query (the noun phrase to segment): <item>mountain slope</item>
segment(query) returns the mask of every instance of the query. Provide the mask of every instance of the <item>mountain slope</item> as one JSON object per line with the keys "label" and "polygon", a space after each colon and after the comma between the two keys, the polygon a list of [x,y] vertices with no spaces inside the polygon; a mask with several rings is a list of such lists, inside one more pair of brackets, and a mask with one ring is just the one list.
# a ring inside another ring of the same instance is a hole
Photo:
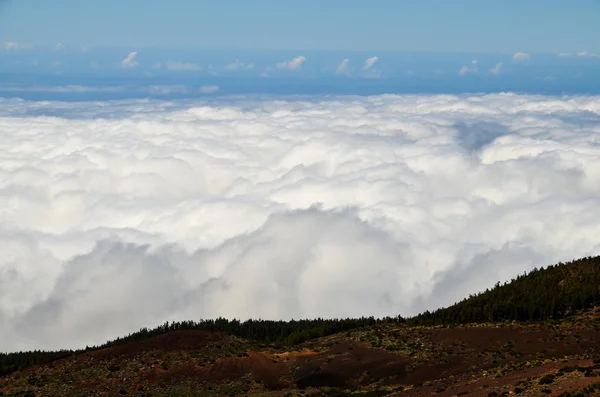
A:
{"label": "mountain slope", "polygon": [[510,393],[518,395],[600,395],[600,308],[596,307],[600,296],[600,257],[583,259],[530,272],[504,284],[468,298],[452,306],[406,320],[402,318],[282,321],[229,321],[224,319],[168,323],[151,330],[145,329],[103,345],[80,351],[14,353],[0,356],[0,396],[94,396],[133,395],[137,396],[262,395],[304,394],[314,396],[362,395],[367,396],[399,395],[406,396],[492,396]]}
{"label": "mountain slope", "polygon": [[506,321],[510,320],[521,321],[538,321],[551,318],[557,319],[566,316],[575,311],[589,309],[600,304],[600,257],[588,257],[564,264],[560,263],[543,269],[536,269],[502,285],[499,283],[491,289],[477,295],[473,295],[454,305],[431,312],[426,312],[412,319],[411,324],[443,324]]}

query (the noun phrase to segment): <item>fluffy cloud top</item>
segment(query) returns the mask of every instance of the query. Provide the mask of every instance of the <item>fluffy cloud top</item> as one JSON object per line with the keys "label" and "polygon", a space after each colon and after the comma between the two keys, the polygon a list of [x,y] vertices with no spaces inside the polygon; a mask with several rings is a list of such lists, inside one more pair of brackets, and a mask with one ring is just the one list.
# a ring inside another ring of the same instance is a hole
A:
{"label": "fluffy cloud top", "polygon": [[512,58],[519,61],[528,60],[530,59],[530,55],[526,53],[520,52],[518,52],[514,54]]}
{"label": "fluffy cloud top", "polygon": [[201,71],[202,69],[200,66],[194,63],[185,62],[173,61],[168,61],[166,65],[166,68],[171,71]]}
{"label": "fluffy cloud top", "polygon": [[306,60],[307,59],[303,56],[298,56],[289,61],[284,61],[276,64],[277,68],[282,69],[291,70],[295,70],[299,69]]}
{"label": "fluffy cloud top", "polygon": [[131,52],[126,58],[121,61],[121,66],[124,68],[133,68],[138,66],[138,62],[136,60],[137,54],[139,53],[135,52]]}
{"label": "fluffy cloud top", "polygon": [[368,70],[372,68],[378,60],[378,58],[379,57],[376,56],[366,59],[363,67],[363,70]]}
{"label": "fluffy cloud top", "polygon": [[59,103],[0,99],[0,326],[0,350],[86,346],[169,320],[227,317],[294,318],[410,314],[447,304],[534,267],[600,252],[600,151],[600,98],[499,95],[478,96],[398,96],[274,99],[240,97],[189,103],[146,101]]}

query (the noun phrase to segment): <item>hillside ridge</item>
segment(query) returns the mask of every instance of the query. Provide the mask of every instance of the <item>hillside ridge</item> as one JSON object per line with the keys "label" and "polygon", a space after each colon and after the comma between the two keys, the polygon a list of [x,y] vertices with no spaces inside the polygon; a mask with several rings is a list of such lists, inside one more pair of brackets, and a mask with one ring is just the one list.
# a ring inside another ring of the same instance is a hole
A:
{"label": "hillside ridge", "polygon": [[[376,393],[368,395],[414,395],[445,394],[446,390],[486,396],[513,388],[512,393],[523,388],[505,383],[513,377],[529,390],[545,394],[537,377],[552,376],[563,392],[600,392],[593,381],[600,372],[600,257],[588,257],[535,270],[461,300],[453,305],[406,319],[402,317],[281,321],[251,320],[246,321],[219,319],[165,323],[153,329],[143,329],[101,345],[75,351],[44,352],[40,351],[0,354],[0,395],[9,396],[47,396],[104,395],[102,389],[116,394],[151,395],[219,395],[296,393],[304,390],[317,395],[340,395],[362,393]],[[471,382],[475,379],[487,379],[491,370],[503,381]],[[119,388],[116,379],[124,376],[129,380],[125,388]],[[154,391],[146,390],[142,385],[150,385]],[[576,369],[564,372],[565,365]],[[343,394],[326,394],[333,390]],[[497,384],[492,391],[489,383]]]}

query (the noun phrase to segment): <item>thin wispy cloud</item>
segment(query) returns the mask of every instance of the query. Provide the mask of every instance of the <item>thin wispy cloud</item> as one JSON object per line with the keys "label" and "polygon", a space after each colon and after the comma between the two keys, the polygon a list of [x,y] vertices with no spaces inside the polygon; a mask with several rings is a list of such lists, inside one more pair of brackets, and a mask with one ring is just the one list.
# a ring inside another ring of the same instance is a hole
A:
{"label": "thin wispy cloud", "polygon": [[213,86],[204,86],[199,89],[199,92],[207,94],[210,94],[215,93],[220,91],[220,87],[215,85],[211,85]]}
{"label": "thin wispy cloud", "polygon": [[478,60],[472,60],[470,66],[466,65],[462,67],[459,71],[459,75],[464,76],[465,76],[470,73],[477,73],[479,69],[478,68]]}
{"label": "thin wispy cloud", "polygon": [[298,56],[289,61],[285,61],[281,62],[276,65],[278,69],[289,70],[296,70],[300,69],[302,65],[306,60],[307,59],[303,56]]}
{"label": "thin wispy cloud", "polygon": [[345,59],[341,61],[336,70],[337,75],[338,74],[342,74],[347,73],[348,68],[350,60],[349,59]]}
{"label": "thin wispy cloud", "polygon": [[138,66],[138,62],[136,60],[137,54],[139,53],[135,52],[130,52],[132,53],[128,54],[126,58],[121,61],[121,67],[124,68],[134,68]]}
{"label": "thin wispy cloud", "polygon": [[187,62],[173,61],[168,61],[166,65],[166,68],[171,71],[201,71],[202,67],[194,63]]}
{"label": "thin wispy cloud", "polygon": [[600,55],[592,53],[589,53],[585,51],[581,51],[583,52],[574,53],[570,53],[564,52],[558,53],[558,56],[564,58],[570,58],[574,57],[585,58],[587,57],[592,58],[600,58]]}
{"label": "thin wispy cloud", "polygon": [[[158,95],[183,94],[195,94],[199,93],[208,94],[216,93],[220,91],[220,87],[216,85],[206,86],[178,85],[136,86],[137,87],[125,86],[94,86],[72,85],[55,86],[33,85],[25,86],[0,86],[0,92],[25,92],[48,93],[132,93],[130,92]],[[97,63],[93,62],[89,65],[92,68],[97,67]]]}
{"label": "thin wispy cloud", "polygon": [[378,60],[379,59],[378,56],[373,56],[373,57],[366,59],[363,68],[363,70],[368,70],[372,68]]}
{"label": "thin wispy cloud", "polygon": [[254,64],[253,62],[249,63],[245,63],[237,59],[236,60],[230,63],[225,66],[225,69],[231,71],[243,69],[250,70],[254,68]]}
{"label": "thin wispy cloud", "polygon": [[3,48],[8,51],[15,50],[22,48],[22,44],[15,42],[5,41],[7,42],[3,42]]}
{"label": "thin wispy cloud", "polygon": [[499,75],[500,72],[503,65],[503,64],[501,61],[494,66],[494,68],[490,69],[490,73],[494,75]]}
{"label": "thin wispy cloud", "polygon": [[66,48],[66,46],[62,43],[57,43],[55,47],[55,50],[60,51],[65,50]]}
{"label": "thin wispy cloud", "polygon": [[520,61],[530,60],[530,55],[526,53],[520,52],[516,52],[512,57],[513,60]]}

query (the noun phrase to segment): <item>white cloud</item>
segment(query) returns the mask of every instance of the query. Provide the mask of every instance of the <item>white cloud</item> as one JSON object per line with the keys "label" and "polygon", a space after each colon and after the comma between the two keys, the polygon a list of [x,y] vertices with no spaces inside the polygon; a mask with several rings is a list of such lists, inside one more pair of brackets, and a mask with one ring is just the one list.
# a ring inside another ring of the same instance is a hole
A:
{"label": "white cloud", "polygon": [[528,60],[530,59],[530,55],[526,53],[520,52],[518,52],[514,54],[512,58],[515,60],[519,61]]}
{"label": "white cloud", "polygon": [[490,69],[490,73],[494,75],[499,75],[501,69],[503,65],[503,63],[502,62],[495,64],[495,67]]}
{"label": "white cloud", "polygon": [[600,58],[600,55],[595,54],[591,53],[588,53],[584,51],[575,54],[573,53],[564,53],[566,52],[560,53],[557,55],[560,57],[575,57],[573,56],[582,57],[588,57],[588,56],[592,58]]}
{"label": "white cloud", "polygon": [[254,68],[254,63],[247,63],[240,61],[236,59],[236,60],[226,65],[225,68],[227,70],[237,70],[244,69],[249,70]]}
{"label": "white cloud", "polygon": [[373,56],[373,57],[366,59],[365,64],[364,62],[363,70],[368,70],[372,68],[378,60],[378,58],[377,56]]}
{"label": "white cloud", "polygon": [[213,86],[204,86],[200,87],[199,91],[202,93],[208,93],[206,94],[215,93],[219,91],[220,91],[220,87],[215,85],[211,85]]}
{"label": "white cloud", "polygon": [[470,73],[477,73],[478,71],[478,60],[472,60],[471,63],[472,66],[464,66],[460,69],[459,73],[461,76],[465,76]]}
{"label": "white cloud", "polygon": [[13,50],[17,50],[23,47],[22,46],[20,43],[14,42],[3,42],[3,46],[5,50],[9,51]]}
{"label": "white cloud", "polygon": [[172,61],[168,61],[166,65],[166,68],[171,71],[201,71],[202,69],[199,65],[192,63],[186,62]]}
{"label": "white cloud", "polygon": [[276,66],[280,69],[295,70],[299,69],[306,60],[307,59],[303,56],[298,56],[289,61],[284,61],[279,63],[278,62]]}
{"label": "white cloud", "polygon": [[341,74],[346,73],[349,65],[350,60],[349,59],[345,59],[341,61],[336,70],[337,75],[338,74]]}
{"label": "white cloud", "polygon": [[66,46],[62,43],[57,43],[55,47],[56,50],[59,51],[66,49]]}
{"label": "white cloud", "polygon": [[[215,85],[207,86],[173,85],[160,85],[135,87],[129,86],[108,86],[104,85],[100,86],[66,85],[61,86],[27,85],[18,85],[12,84],[10,85],[0,85],[0,92],[28,92],[51,93],[144,93],[156,95],[181,94],[208,93],[214,93],[220,91],[220,87]],[[99,64],[91,62],[89,68],[97,68]]]}
{"label": "white cloud", "polygon": [[83,347],[169,320],[226,317],[290,318],[409,314],[447,304],[534,267],[600,252],[600,224],[589,221],[600,218],[600,97],[553,97],[500,94],[479,96],[427,95],[315,98],[288,101],[283,98],[257,100],[250,96],[193,102],[143,101],[60,103],[0,99],[0,249],[0,351],[36,348]]}
{"label": "white cloud", "polygon": [[137,54],[139,53],[135,52],[131,52],[126,58],[121,61],[121,66],[124,68],[133,68],[138,66],[138,62],[136,60]]}

